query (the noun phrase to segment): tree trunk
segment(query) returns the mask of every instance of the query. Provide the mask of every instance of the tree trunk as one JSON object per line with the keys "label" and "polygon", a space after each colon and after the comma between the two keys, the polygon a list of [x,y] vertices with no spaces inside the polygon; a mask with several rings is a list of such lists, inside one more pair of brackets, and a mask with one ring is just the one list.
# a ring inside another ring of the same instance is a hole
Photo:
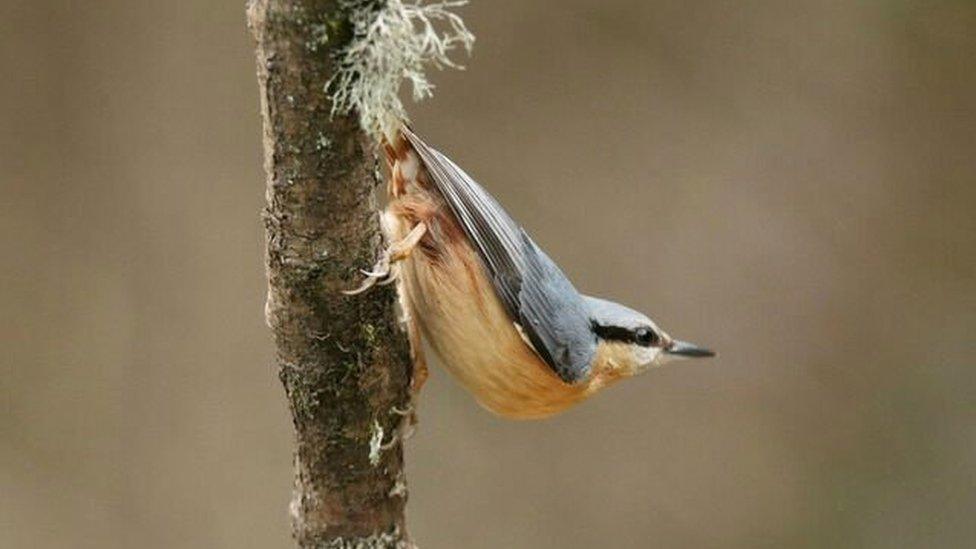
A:
{"label": "tree trunk", "polygon": [[330,53],[348,41],[350,30],[346,15],[335,0],[249,0],[247,8],[248,22],[257,42],[257,66],[264,131],[267,206],[263,216],[266,224],[268,292],[265,317],[275,336],[279,373],[291,410],[296,436],[294,493],[291,508],[294,535],[299,547],[410,547],[403,518],[406,499],[401,446],[392,442],[404,417],[396,411],[407,408],[410,374],[409,346],[394,314],[395,292],[391,286],[379,287],[359,297],[345,297],[340,290],[356,287],[361,278],[359,269],[373,264],[383,244],[377,220],[377,166],[371,143],[351,116],[330,117],[331,104],[325,87],[334,71]]}

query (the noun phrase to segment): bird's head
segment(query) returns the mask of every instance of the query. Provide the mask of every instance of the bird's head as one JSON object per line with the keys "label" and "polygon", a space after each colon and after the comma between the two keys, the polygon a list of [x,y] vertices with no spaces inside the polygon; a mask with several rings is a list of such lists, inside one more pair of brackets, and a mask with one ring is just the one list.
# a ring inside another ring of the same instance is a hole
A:
{"label": "bird's head", "polygon": [[713,357],[715,353],[707,349],[685,342],[673,339],[645,315],[622,305],[602,299],[583,296],[589,312],[592,328],[599,341],[598,355],[615,374],[623,377],[636,375],[676,359]]}

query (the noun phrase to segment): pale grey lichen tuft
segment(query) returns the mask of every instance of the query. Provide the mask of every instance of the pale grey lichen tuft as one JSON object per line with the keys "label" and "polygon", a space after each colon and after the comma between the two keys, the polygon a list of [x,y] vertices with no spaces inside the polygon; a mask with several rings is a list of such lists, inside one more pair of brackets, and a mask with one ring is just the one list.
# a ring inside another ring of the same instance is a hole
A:
{"label": "pale grey lichen tuft", "polygon": [[383,443],[384,429],[380,426],[379,422],[374,420],[371,431],[371,435],[369,445],[369,462],[374,467],[380,463],[381,452],[383,448]]}
{"label": "pale grey lichen tuft", "polygon": [[428,67],[464,69],[449,57],[454,51],[462,47],[469,54],[475,39],[461,18],[451,10],[466,4],[468,0],[444,0],[428,2],[421,0],[385,0],[378,8],[376,0],[340,0],[340,5],[349,15],[353,36],[350,42],[338,52],[338,67],[327,88],[331,94],[334,114],[358,113],[362,129],[378,141],[383,138],[392,139],[400,125],[409,120],[399,96],[401,85],[405,80],[411,84],[413,100],[418,101],[431,96],[434,87],[428,79],[425,72]]}

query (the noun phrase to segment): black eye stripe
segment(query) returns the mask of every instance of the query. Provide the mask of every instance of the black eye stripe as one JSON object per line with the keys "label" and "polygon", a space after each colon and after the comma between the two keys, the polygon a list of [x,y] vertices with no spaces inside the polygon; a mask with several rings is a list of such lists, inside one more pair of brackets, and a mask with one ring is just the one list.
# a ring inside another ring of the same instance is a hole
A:
{"label": "black eye stripe", "polygon": [[613,326],[604,326],[596,324],[593,324],[593,331],[602,339],[612,341],[631,342],[633,341],[634,335],[633,331],[625,328]]}
{"label": "black eye stripe", "polygon": [[640,327],[635,329],[631,329],[615,326],[604,326],[594,323],[592,327],[597,336],[604,340],[638,344],[642,346],[650,346],[659,343],[659,336],[651,329],[647,327]]}

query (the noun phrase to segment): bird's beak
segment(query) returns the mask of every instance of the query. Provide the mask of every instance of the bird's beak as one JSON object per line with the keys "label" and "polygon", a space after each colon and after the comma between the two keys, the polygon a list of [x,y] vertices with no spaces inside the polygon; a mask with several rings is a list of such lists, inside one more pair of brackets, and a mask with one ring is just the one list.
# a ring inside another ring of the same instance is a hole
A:
{"label": "bird's beak", "polygon": [[677,340],[673,340],[668,346],[664,348],[664,353],[675,358],[695,358],[714,357],[715,353],[708,349],[689,343]]}

